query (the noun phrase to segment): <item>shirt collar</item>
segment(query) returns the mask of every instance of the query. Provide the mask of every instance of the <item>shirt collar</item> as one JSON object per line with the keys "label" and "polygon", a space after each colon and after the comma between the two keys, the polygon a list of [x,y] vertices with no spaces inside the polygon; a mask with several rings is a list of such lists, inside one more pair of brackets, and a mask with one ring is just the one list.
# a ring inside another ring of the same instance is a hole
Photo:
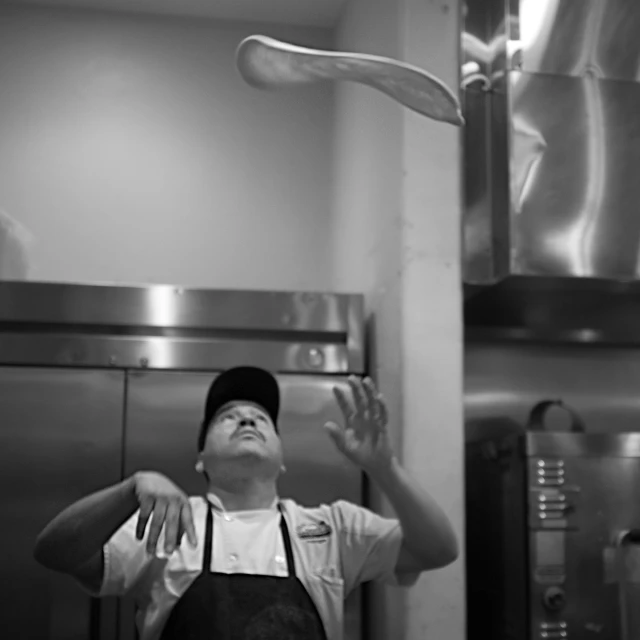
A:
{"label": "shirt collar", "polygon": [[[224,513],[227,512],[218,496],[212,492],[207,492],[206,497],[209,502],[216,510]],[[272,503],[267,509],[253,510],[247,510],[247,512],[260,511],[273,511],[277,509],[279,503],[279,499],[277,496]],[[229,513],[233,513],[231,510]]]}

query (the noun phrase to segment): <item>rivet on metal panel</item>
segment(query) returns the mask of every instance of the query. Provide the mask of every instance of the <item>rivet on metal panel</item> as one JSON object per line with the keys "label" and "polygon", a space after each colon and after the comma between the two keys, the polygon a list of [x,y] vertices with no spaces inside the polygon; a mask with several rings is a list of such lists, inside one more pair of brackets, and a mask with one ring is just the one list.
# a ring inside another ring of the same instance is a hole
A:
{"label": "rivet on metal panel", "polygon": [[115,355],[111,355],[108,362],[109,364],[109,366],[115,366],[117,362],[116,356]]}
{"label": "rivet on metal panel", "polygon": [[145,357],[141,358],[139,362],[141,367],[145,368],[148,367],[149,362],[148,358],[143,358]]}
{"label": "rivet on metal panel", "polygon": [[322,366],[324,360],[324,356],[322,352],[316,348],[311,348],[308,353],[308,361],[311,366],[316,368]]}

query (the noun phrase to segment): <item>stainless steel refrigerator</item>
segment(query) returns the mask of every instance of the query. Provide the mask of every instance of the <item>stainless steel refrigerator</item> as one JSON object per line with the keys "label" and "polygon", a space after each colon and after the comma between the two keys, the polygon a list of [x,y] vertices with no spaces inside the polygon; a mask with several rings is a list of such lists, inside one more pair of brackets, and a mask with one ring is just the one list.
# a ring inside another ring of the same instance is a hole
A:
{"label": "stainless steel refrigerator", "polygon": [[[82,496],[122,479],[137,470],[152,469],[166,474],[192,495],[203,492],[204,484],[194,469],[197,431],[207,387],[218,371],[239,364],[252,364],[276,371],[283,393],[280,426],[288,469],[280,484],[280,494],[309,506],[341,498],[362,503],[362,474],[337,452],[322,428],[325,421],[341,417],[332,393],[333,385],[345,386],[348,374],[364,374],[362,297],[336,294],[183,290],[171,287],[136,288],[0,282],[0,490],[5,524],[2,535],[5,557],[0,584],[0,626],[8,636],[52,640],[134,640],[133,607],[124,599],[90,600],[72,580],[44,570],[31,558],[34,540],[39,530],[60,510]],[[346,603],[346,640],[358,640],[361,635],[361,597],[358,591]]]}

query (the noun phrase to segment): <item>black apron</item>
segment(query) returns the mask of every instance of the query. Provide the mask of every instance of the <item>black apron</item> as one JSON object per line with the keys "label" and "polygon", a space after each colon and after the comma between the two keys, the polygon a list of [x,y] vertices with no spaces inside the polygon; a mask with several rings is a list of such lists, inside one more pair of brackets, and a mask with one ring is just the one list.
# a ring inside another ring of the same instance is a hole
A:
{"label": "black apron", "polygon": [[213,542],[213,511],[209,503],[207,516],[202,571],[174,606],[161,635],[162,640],[328,640],[318,611],[302,583],[296,576],[294,559],[288,528],[280,506],[280,529],[284,545],[289,575],[284,577],[248,574],[225,574],[211,571],[211,562]]}

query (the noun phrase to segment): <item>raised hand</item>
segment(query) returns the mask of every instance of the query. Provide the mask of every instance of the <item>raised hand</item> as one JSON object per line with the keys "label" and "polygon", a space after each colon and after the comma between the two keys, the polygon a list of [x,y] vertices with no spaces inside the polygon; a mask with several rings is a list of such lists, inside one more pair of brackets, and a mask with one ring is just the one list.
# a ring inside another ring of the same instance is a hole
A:
{"label": "raised hand", "polygon": [[383,397],[377,390],[370,378],[360,379],[355,376],[350,376],[348,381],[351,393],[349,398],[341,389],[334,387],[333,391],[345,421],[340,425],[329,421],[325,426],[337,447],[341,451],[353,462],[369,473],[388,467],[394,456],[389,441],[387,431],[388,413]]}

